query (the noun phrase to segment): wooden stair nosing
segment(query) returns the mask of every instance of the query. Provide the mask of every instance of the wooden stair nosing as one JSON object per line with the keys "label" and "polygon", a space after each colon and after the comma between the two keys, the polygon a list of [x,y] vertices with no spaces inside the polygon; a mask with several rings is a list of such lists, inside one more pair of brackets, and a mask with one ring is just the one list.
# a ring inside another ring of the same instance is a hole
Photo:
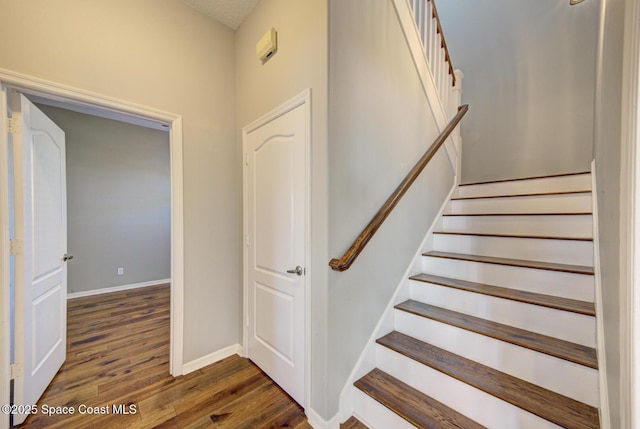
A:
{"label": "wooden stair nosing", "polygon": [[493,264],[545,270],[562,272],[586,275],[594,275],[593,267],[574,265],[552,263],[546,262],[525,260],[474,255],[461,254],[455,253],[435,251],[423,253],[423,256],[467,261]]}
{"label": "wooden stair nosing", "polygon": [[356,418],[352,416],[346,421],[340,425],[340,429],[369,429],[368,427],[361,422]]}
{"label": "wooden stair nosing", "polygon": [[595,316],[595,307],[594,303],[589,302],[519,290],[450,278],[423,273],[409,277],[411,280],[443,286],[466,291],[515,301],[584,315],[589,316]]}
{"label": "wooden stair nosing", "polygon": [[587,215],[592,216],[592,212],[551,212],[529,213],[525,212],[519,213],[508,213],[502,212],[504,213],[443,213],[443,216],[572,216]]}
{"label": "wooden stair nosing", "polygon": [[379,402],[392,411],[417,427],[427,429],[480,429],[484,427],[449,407],[382,371],[376,368],[354,383],[356,387]]}
{"label": "wooden stair nosing", "polygon": [[519,178],[505,179],[501,179],[490,181],[475,182],[467,183],[463,183],[458,186],[468,186],[479,185],[508,182],[541,179],[571,176],[587,174],[591,174],[591,171],[582,171],[584,172],[566,173],[547,175],[535,176]]}
{"label": "wooden stair nosing", "polygon": [[378,343],[423,364],[516,406],[563,427],[575,429],[599,429],[599,418],[597,408],[549,390],[444,350],[401,333],[394,331],[377,340]]}
{"label": "wooden stair nosing", "polygon": [[473,316],[412,300],[408,300],[395,306],[396,309],[482,335],[555,357],[594,369],[598,369],[596,352],[594,348],[570,342],[556,338]]}
{"label": "wooden stair nosing", "polygon": [[593,241],[593,238],[585,237],[566,237],[554,236],[532,235],[510,234],[482,233],[468,232],[446,231],[434,231],[433,234],[448,235],[471,236],[488,237],[511,238],[538,239],[560,240],[575,241],[587,241],[585,242]]}
{"label": "wooden stair nosing", "polygon": [[450,201],[478,200],[476,199],[491,199],[502,198],[523,197],[544,196],[557,195],[580,194],[591,193],[591,190],[575,190],[573,191],[561,191],[541,192],[537,192],[514,194],[506,194],[494,195],[482,196],[460,197],[452,197]]}

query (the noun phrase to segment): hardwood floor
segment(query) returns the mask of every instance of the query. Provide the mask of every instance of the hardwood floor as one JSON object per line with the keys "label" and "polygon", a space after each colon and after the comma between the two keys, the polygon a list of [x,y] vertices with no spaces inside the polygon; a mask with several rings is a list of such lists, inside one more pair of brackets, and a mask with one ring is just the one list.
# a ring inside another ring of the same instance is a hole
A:
{"label": "hardwood floor", "polygon": [[[19,428],[221,428],[281,428],[309,429],[303,409],[250,361],[235,355],[187,375],[175,378],[169,375],[169,329],[170,289],[167,284],[128,291],[70,300],[68,306],[67,360],[38,403],[38,414],[30,416]],[[44,410],[57,410],[50,407],[70,407],[75,414],[42,415]],[[109,414],[89,414],[90,410]]]}

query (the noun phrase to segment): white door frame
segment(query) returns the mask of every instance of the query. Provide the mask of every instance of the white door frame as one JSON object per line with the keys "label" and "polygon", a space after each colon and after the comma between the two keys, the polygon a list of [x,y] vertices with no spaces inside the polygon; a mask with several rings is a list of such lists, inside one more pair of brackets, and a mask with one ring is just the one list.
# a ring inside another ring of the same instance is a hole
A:
{"label": "white door frame", "polygon": [[248,297],[249,290],[248,281],[248,250],[246,238],[248,233],[248,207],[247,200],[248,194],[247,171],[247,165],[245,161],[247,156],[247,140],[248,134],[265,124],[279,117],[300,106],[304,106],[306,123],[305,136],[305,200],[304,204],[305,208],[304,230],[305,238],[305,296],[304,309],[305,313],[304,328],[304,348],[305,352],[304,371],[304,395],[303,408],[307,411],[311,409],[310,379],[311,361],[311,281],[312,277],[311,254],[311,233],[310,229],[311,221],[311,98],[311,89],[308,88],[288,101],[244,127],[242,131],[243,147],[243,235],[244,239],[243,258],[243,356],[248,358],[248,326],[249,320]]}
{"label": "white door frame", "polygon": [[627,0],[625,4],[625,28],[624,43],[622,124],[621,147],[620,248],[620,266],[621,358],[620,378],[621,382],[621,425],[630,429],[640,429],[640,413],[636,406],[640,397],[640,326],[640,249],[640,0]]}
{"label": "white door frame", "polygon": [[[149,121],[170,126],[171,224],[171,283],[170,372],[172,376],[183,375],[184,274],[184,233],[183,210],[183,160],[182,117],[178,115],[41,79],[4,69],[0,69],[0,84],[2,88],[0,95],[0,117],[6,117],[7,101],[6,87],[26,94],[63,102],[80,107],[88,108],[125,117],[132,121]],[[9,381],[10,377],[9,344],[10,333],[9,318],[9,262],[8,183],[3,178],[0,182],[0,280],[0,293],[2,304],[0,308],[1,343],[0,364],[0,404],[9,404]],[[6,121],[0,120],[0,171],[6,172],[8,165],[8,131]],[[0,414],[0,429],[4,429],[9,424],[8,415]]]}

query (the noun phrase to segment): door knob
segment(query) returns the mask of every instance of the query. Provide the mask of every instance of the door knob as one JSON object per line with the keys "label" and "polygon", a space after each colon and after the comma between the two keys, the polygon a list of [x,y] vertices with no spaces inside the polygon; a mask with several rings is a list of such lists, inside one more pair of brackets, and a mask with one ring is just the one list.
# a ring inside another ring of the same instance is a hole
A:
{"label": "door knob", "polygon": [[69,255],[65,254],[63,257],[63,262],[69,261],[69,260],[73,259],[74,256],[73,255]]}
{"label": "door knob", "polygon": [[304,272],[304,269],[300,266],[296,266],[296,268],[291,270],[287,270],[287,273],[293,274],[297,274],[298,276],[302,276]]}

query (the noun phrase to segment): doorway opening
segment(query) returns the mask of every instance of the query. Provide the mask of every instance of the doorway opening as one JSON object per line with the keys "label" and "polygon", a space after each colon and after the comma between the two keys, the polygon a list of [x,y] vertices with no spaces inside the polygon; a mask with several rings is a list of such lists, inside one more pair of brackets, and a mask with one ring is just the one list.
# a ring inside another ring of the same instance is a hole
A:
{"label": "doorway opening", "polygon": [[[8,95],[9,91],[15,91],[48,104],[59,104],[69,109],[101,117],[169,131],[170,185],[171,189],[170,276],[171,289],[170,328],[170,372],[174,377],[183,373],[182,347],[183,305],[183,269],[184,265],[183,246],[182,142],[182,118],[178,115],[152,109],[27,76],[0,70],[0,81],[2,85],[0,108],[3,118],[7,117]],[[0,309],[2,325],[2,353],[0,357],[1,373],[0,399],[5,403],[9,403],[9,381],[11,377],[10,340],[11,333],[9,300],[11,279],[9,273],[10,260],[9,201],[9,185],[3,176],[0,192],[0,219],[1,233],[0,257],[2,302]],[[3,144],[0,150],[0,171],[6,174],[11,154],[8,153],[8,122],[4,118],[0,125],[0,140]],[[0,421],[0,428],[8,427],[9,419],[5,414]]]}

